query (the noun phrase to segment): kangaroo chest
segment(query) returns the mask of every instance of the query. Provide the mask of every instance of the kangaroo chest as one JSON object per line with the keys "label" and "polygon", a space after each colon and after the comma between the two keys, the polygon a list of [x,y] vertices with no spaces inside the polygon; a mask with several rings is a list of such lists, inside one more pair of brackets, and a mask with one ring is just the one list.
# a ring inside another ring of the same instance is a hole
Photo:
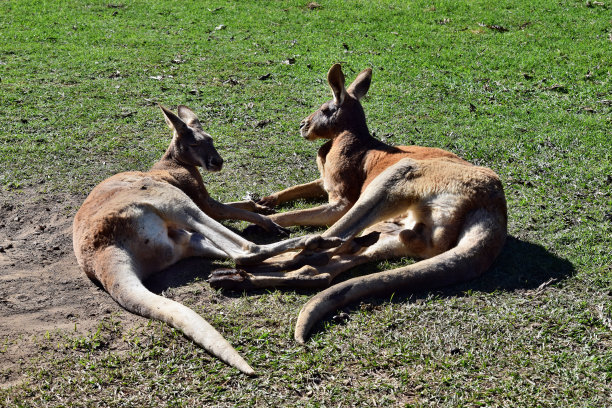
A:
{"label": "kangaroo chest", "polygon": [[329,196],[330,202],[342,199],[355,203],[359,196],[366,176],[364,166],[364,158],[366,151],[358,146],[354,143],[339,143],[335,140],[326,143],[319,149],[317,161],[320,173],[324,183],[324,187]]}

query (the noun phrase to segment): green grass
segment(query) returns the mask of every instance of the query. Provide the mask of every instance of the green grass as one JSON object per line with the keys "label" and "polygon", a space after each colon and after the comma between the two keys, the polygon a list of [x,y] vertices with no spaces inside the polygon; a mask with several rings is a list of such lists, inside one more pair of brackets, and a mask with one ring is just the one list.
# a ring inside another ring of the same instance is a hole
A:
{"label": "green grass", "polygon": [[[212,292],[202,281],[187,285],[199,295],[180,292],[176,297],[199,311],[234,343],[262,375],[253,379],[238,374],[156,321],[130,330],[110,318],[85,338],[58,331],[41,340],[41,357],[24,365],[28,381],[0,392],[0,403],[9,406],[374,406],[606,406],[612,404],[612,306],[612,141],[612,16],[608,2],[562,0],[558,1],[318,1],[322,7],[310,10],[305,1],[210,2],[0,1],[0,194],[18,197],[25,192],[86,194],[100,180],[122,170],[148,168],[163,152],[171,136],[155,103],[189,105],[198,115],[226,161],[224,172],[204,176],[212,195],[228,202],[251,192],[262,195],[318,176],[314,160],[317,144],[299,139],[298,122],[331,95],[324,77],[332,63],[342,62],[349,83],[362,68],[374,68],[372,88],[363,102],[371,132],[389,143],[444,147],[473,162],[493,168],[503,179],[508,201],[510,241],[493,271],[478,281],[432,294],[374,299],[347,309],[349,321],[326,320],[304,348],[292,342],[292,325],[309,293],[273,291],[230,297]],[[369,267],[379,270],[405,262],[401,260]],[[538,290],[550,277],[558,280]]]}

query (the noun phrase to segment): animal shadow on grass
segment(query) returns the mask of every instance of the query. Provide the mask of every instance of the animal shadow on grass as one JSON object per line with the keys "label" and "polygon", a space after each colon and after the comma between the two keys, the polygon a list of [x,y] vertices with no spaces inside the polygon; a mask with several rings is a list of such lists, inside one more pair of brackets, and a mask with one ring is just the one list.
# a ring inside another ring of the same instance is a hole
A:
{"label": "animal shadow on grass", "polygon": [[[548,251],[541,246],[509,236],[501,253],[489,271],[471,281],[431,291],[413,293],[408,290],[381,297],[363,299],[362,302],[376,307],[390,300],[394,303],[414,302],[418,299],[423,299],[432,294],[442,298],[446,297],[469,296],[469,292],[477,292],[492,293],[498,291],[536,290],[545,286],[558,283],[573,275],[575,270],[571,262]],[[211,271],[226,266],[216,261],[204,258],[188,258],[149,278],[144,284],[155,293],[161,293],[170,288],[180,287],[194,281],[207,279]],[[377,272],[376,264],[369,264],[354,269],[340,276],[332,283],[337,283],[359,275]],[[269,237],[257,236],[250,234],[248,238],[257,241],[274,241]],[[349,313],[361,307],[359,303],[355,303],[341,309]],[[229,297],[242,296],[244,292],[227,290],[223,294]],[[313,333],[321,331],[325,321],[329,320],[331,315],[314,326]],[[253,294],[260,294],[268,292],[267,288],[247,292]],[[317,291],[301,289],[297,293],[312,294]],[[283,288],[279,290],[294,290],[290,288]]]}
{"label": "animal shadow on grass", "polygon": [[[549,285],[558,283],[570,277],[576,272],[572,263],[548,251],[543,247],[539,245],[508,236],[502,251],[490,269],[478,278],[470,281],[434,290],[421,292],[399,291],[390,296],[364,298],[361,302],[350,304],[340,310],[348,314],[359,309],[379,306],[388,301],[397,304],[413,302],[424,299],[433,294],[439,298],[445,298],[466,296],[479,292],[483,293],[525,291],[535,291],[542,290]],[[366,265],[341,276],[333,282],[334,284],[357,276],[378,271],[374,265]],[[311,335],[323,330],[325,322],[333,317],[330,315],[320,321],[313,327]],[[346,319],[334,319],[336,322],[342,324]]]}
{"label": "animal shadow on grass", "polygon": [[211,259],[199,257],[191,257],[180,261],[162,271],[151,276],[143,283],[152,293],[160,294],[168,289],[182,287],[190,283],[200,280],[206,280],[210,274],[212,270],[222,267],[217,261]]}
{"label": "animal shadow on grass", "polygon": [[[202,281],[207,280],[213,270],[228,267],[227,261],[200,257],[191,257],[180,261],[161,271],[151,276],[144,281],[144,285],[153,293],[160,294],[168,289],[181,287],[198,280]],[[223,224],[234,232],[238,233],[248,240],[258,244],[267,244],[275,242],[285,238],[263,231],[263,229],[253,228],[241,231],[230,223]],[[241,295],[242,292],[232,294],[235,296]]]}

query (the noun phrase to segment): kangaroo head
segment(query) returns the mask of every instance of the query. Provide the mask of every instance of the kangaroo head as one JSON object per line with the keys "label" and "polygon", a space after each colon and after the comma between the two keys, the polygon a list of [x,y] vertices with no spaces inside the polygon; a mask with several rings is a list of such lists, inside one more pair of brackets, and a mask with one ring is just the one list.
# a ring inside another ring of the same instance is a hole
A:
{"label": "kangaroo head", "polygon": [[183,105],[178,105],[178,116],[164,107],[160,105],[165,117],[166,122],[173,131],[173,138],[170,146],[168,150],[171,154],[172,158],[184,165],[195,166],[200,166],[208,171],[220,171],[224,161],[214,147],[212,137],[204,131],[196,115],[187,107]]}
{"label": "kangaroo head", "polygon": [[345,78],[342,72],[340,64],[334,64],[330,69],[327,76],[328,82],[333,94],[333,99],[325,103],[316,111],[303,120],[300,125],[301,136],[308,140],[314,140],[320,138],[331,139],[345,131],[349,131],[359,134],[365,132],[369,135],[364,112],[359,100],[367,93],[371,82],[372,70],[369,68],[362,71],[348,88],[345,88]]}

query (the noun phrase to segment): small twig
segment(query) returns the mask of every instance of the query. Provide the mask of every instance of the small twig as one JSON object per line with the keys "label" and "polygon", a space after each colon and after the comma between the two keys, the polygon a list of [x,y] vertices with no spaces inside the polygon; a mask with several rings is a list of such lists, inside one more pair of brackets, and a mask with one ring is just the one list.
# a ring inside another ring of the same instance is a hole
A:
{"label": "small twig", "polygon": [[557,279],[555,278],[550,278],[549,280],[545,282],[538,286],[538,287],[534,292],[534,294],[539,294],[543,292],[546,287],[553,283],[557,281]]}

